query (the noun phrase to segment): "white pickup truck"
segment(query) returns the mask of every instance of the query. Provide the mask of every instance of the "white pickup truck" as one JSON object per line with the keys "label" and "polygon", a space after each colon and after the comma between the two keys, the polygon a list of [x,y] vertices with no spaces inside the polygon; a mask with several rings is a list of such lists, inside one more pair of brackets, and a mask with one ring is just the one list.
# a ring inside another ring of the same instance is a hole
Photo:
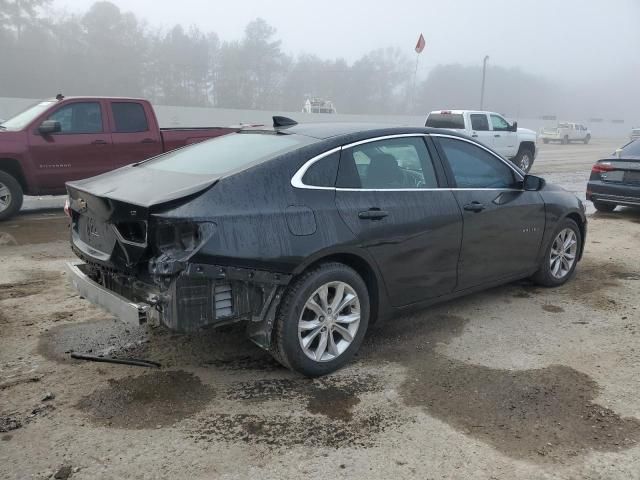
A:
{"label": "white pickup truck", "polygon": [[556,127],[546,128],[548,127],[543,128],[541,134],[541,138],[545,144],[549,143],[551,141],[558,141],[564,144],[568,144],[573,141],[579,141],[587,144],[591,139],[591,131],[584,125],[579,123],[565,122],[559,122]]}
{"label": "white pickup truck", "polygon": [[510,123],[501,115],[497,113],[484,111],[454,110],[438,110],[430,113],[426,120],[425,126],[453,130],[463,133],[479,141],[510,160],[525,172],[529,171],[537,155],[536,141],[538,136],[535,131],[518,127],[516,122]]}

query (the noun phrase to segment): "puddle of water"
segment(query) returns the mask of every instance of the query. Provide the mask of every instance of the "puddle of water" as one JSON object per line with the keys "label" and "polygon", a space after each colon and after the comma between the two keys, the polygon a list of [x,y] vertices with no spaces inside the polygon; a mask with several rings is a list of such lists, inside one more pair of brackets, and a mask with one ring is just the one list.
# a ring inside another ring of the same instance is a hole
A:
{"label": "puddle of water", "polygon": [[44,357],[54,361],[69,361],[69,353],[73,352],[86,353],[97,355],[127,356],[142,358],[146,353],[146,343],[149,337],[148,328],[144,326],[136,327],[131,327],[116,319],[110,320],[99,320],[56,326],[41,334],[38,345],[37,352]]}
{"label": "puddle of water", "polygon": [[19,216],[9,221],[0,223],[0,247],[5,246],[11,246],[39,244],[69,239],[69,222],[67,216],[57,214],[55,215],[29,215]]}
{"label": "puddle of water", "polygon": [[6,299],[26,297],[42,293],[50,282],[61,281],[61,275],[58,273],[38,271],[36,275],[32,273],[32,275],[37,276],[37,278],[24,281],[4,284],[0,284],[0,301]]}
{"label": "puddle of water", "polygon": [[[442,420],[465,433],[490,444],[511,457],[553,461],[570,456],[586,453],[590,450],[611,451],[632,447],[640,438],[640,420],[633,418],[622,418],[613,411],[592,402],[599,390],[597,384],[588,376],[569,367],[556,365],[541,369],[510,371],[469,364],[439,354],[434,347],[438,342],[446,342],[460,333],[465,323],[464,318],[443,315],[430,319],[423,319],[421,325],[417,316],[398,319],[391,328],[392,336],[388,339],[370,339],[365,352],[367,356],[400,363],[407,368],[406,379],[400,389],[400,395],[406,405],[423,409],[426,413]],[[386,331],[377,335],[387,337]]]}
{"label": "puddle of water", "polygon": [[184,371],[161,371],[143,375],[126,377],[118,380],[109,380],[106,387],[93,392],[79,401],[76,407],[85,412],[94,423],[113,427],[131,429],[142,429],[169,426],[202,410],[215,396],[212,388],[201,383],[200,379],[192,374]]}
{"label": "puddle of water", "polygon": [[248,382],[240,382],[232,385],[227,393],[227,398],[234,400],[254,401],[252,402],[279,401],[285,399],[293,399],[299,404],[305,404],[309,413],[322,415],[331,420],[346,422],[352,421],[354,415],[353,408],[360,403],[359,395],[383,390],[379,380],[371,375],[352,375],[346,376],[336,375],[319,379],[266,379]]}

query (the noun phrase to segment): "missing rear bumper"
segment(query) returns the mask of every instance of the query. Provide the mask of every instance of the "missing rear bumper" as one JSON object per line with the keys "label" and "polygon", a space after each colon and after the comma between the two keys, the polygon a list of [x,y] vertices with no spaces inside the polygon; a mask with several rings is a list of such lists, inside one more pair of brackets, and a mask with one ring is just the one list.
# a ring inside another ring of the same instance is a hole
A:
{"label": "missing rear bumper", "polygon": [[219,326],[240,321],[247,321],[247,331],[249,338],[263,348],[269,349],[272,327],[283,292],[290,279],[290,275],[240,268],[199,264],[187,264],[178,275],[152,275],[143,279],[133,275],[107,270],[97,265],[76,262],[67,264],[71,283],[80,295],[132,326],[147,323],[162,324],[174,331],[191,332],[207,326]]}

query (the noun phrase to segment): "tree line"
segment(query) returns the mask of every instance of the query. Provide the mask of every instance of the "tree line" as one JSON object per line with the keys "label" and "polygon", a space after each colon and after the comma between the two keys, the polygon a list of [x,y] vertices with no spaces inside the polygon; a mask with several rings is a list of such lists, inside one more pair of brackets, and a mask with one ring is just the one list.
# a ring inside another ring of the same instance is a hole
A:
{"label": "tree line", "polygon": [[[97,1],[83,14],[48,15],[50,0],[0,0],[0,96],[33,98],[50,97],[59,92],[69,95],[89,95],[142,96],[159,104],[189,106],[297,111],[301,109],[307,95],[332,100],[339,113],[379,114],[424,113],[435,108],[478,108],[481,68],[477,66],[441,65],[432,69],[427,78],[414,83],[414,57],[396,48],[377,48],[350,63],[341,58],[324,59],[312,54],[290,55],[284,51],[275,29],[262,19],[253,20],[246,26],[243,37],[236,41],[224,41],[214,32],[205,32],[194,26],[186,28],[178,24],[168,29],[157,29],[146,25],[143,20],[107,1]],[[557,99],[551,93],[555,88],[550,82],[519,70],[492,66],[488,72],[487,105],[494,110],[517,116],[549,113]]]}

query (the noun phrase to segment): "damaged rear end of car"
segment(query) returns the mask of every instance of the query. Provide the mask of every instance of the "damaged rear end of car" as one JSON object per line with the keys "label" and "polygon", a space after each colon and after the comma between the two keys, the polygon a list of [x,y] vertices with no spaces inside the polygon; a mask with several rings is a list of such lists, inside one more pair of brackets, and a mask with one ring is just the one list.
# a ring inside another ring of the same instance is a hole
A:
{"label": "damaged rear end of car", "polygon": [[[237,207],[231,216],[220,195],[214,191],[225,178],[297,146],[300,142],[265,140],[267,134],[255,134],[251,153],[236,151],[241,160],[225,161],[242,142],[242,134],[235,134],[236,140],[216,139],[90,179],[67,184],[68,198],[67,211],[71,219],[71,242],[73,251],[81,260],[67,264],[71,283],[80,295],[130,324],[161,324],[172,330],[186,333],[240,321],[247,321],[248,336],[261,347],[269,348],[271,330],[279,301],[292,275],[277,270],[238,263],[228,256],[220,237],[221,221],[232,222],[241,229],[243,213]],[[215,192],[215,199],[204,198]],[[206,144],[222,142],[220,146]],[[234,234],[243,235],[237,228]]]}

